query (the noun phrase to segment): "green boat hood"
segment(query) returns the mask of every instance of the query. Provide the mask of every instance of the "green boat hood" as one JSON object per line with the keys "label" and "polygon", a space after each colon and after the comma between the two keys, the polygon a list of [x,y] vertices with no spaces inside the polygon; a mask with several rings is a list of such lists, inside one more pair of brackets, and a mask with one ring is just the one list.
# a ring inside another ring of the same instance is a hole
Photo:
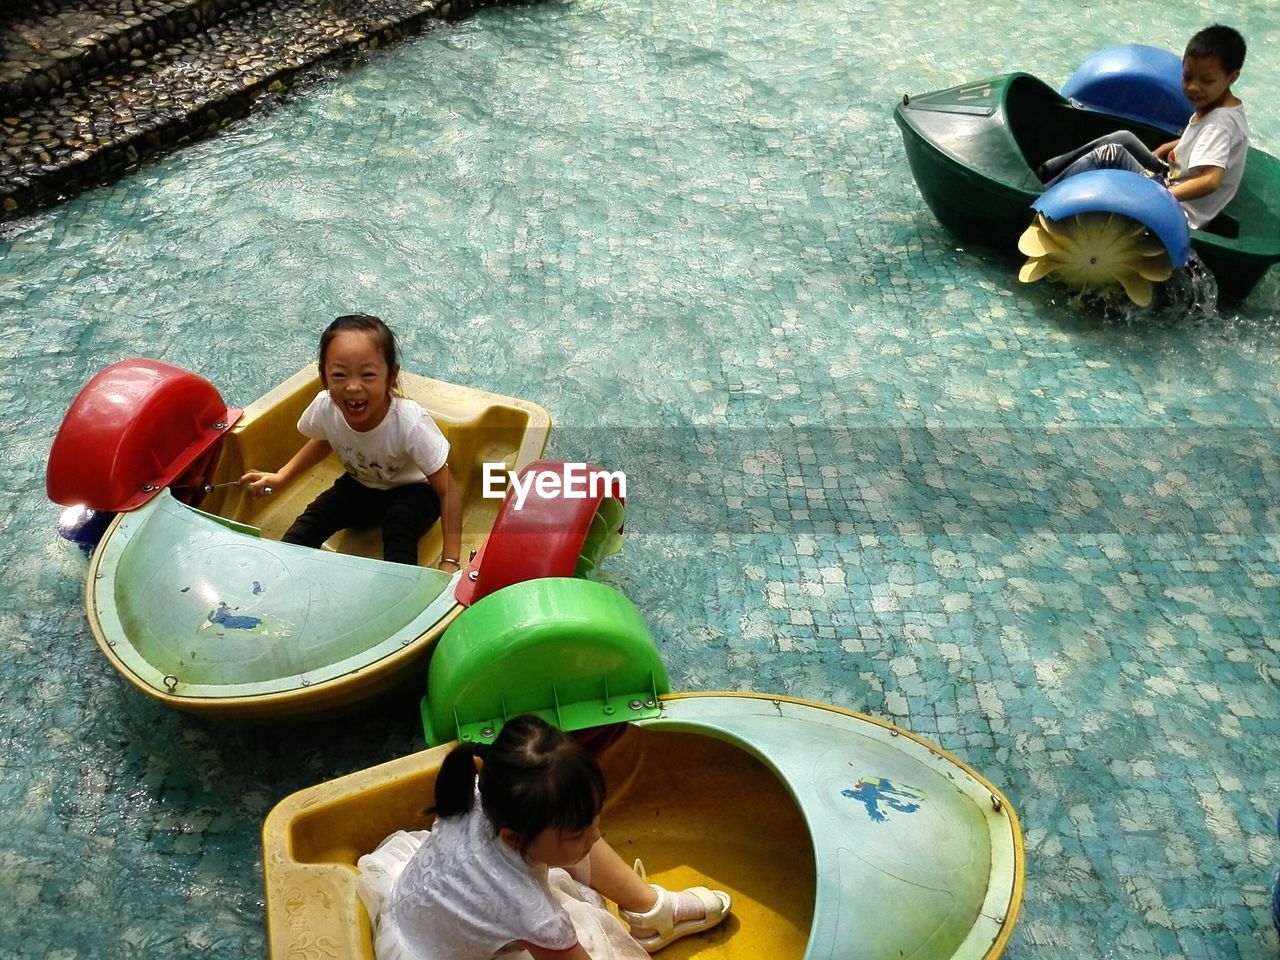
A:
{"label": "green boat hood", "polygon": [[906,98],[895,108],[895,118],[901,126],[910,127],[922,138],[963,167],[981,172],[984,177],[1016,190],[1038,193],[1043,189],[1011,131],[1006,100],[1012,88],[1019,89],[1021,99],[1040,99],[1061,102],[1061,98],[1036,78],[1026,74],[1014,73]]}
{"label": "green boat hood", "polygon": [[643,728],[709,735],[740,746],[770,767],[791,793],[806,820],[814,848],[817,879],[813,919],[804,960],[884,960],[978,960],[996,954],[1009,935],[1021,900],[1022,860],[1017,818],[995,789],[967,767],[932,745],[869,717],[778,697],[693,694],[664,698],[660,717],[636,722]]}

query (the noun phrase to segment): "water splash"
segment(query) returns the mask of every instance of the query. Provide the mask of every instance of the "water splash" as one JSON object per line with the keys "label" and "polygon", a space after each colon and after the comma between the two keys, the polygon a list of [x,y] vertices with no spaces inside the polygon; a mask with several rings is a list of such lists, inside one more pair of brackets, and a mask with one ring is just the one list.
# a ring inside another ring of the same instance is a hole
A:
{"label": "water splash", "polygon": [[1174,322],[1202,323],[1214,321],[1218,315],[1219,288],[1216,278],[1193,251],[1186,265],[1176,271],[1163,288],[1163,295],[1156,305],[1157,312]]}
{"label": "water splash", "polygon": [[1219,322],[1218,306],[1219,294],[1217,280],[1194,252],[1187,264],[1176,270],[1168,281],[1157,286],[1153,303],[1146,308],[1132,302],[1120,287],[1083,291],[1070,297],[1068,301],[1100,314],[1104,321],[1124,326],[1137,326],[1145,328],[1169,328],[1188,325],[1216,326]]}

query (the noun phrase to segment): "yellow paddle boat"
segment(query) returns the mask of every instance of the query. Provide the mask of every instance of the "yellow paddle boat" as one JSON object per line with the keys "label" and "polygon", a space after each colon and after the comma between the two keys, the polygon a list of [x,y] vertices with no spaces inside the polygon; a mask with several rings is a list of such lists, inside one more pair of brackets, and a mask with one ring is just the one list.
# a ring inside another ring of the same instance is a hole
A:
{"label": "yellow paddle boat", "polygon": [[913,734],[870,716],[788,697],[737,693],[668,693],[664,667],[634,605],[607,586],[583,580],[541,579],[508,586],[478,601],[454,622],[433,655],[422,715],[429,749],[295,793],[269,813],[263,832],[268,944],[275,960],[313,956],[373,959],[370,922],[356,894],[357,860],[395,831],[429,829],[434,780],[453,739],[490,740],[508,717],[530,711],[593,742],[610,791],[601,821],[606,837],[624,858],[642,858],[653,880],[673,889],[701,882],[732,893],[734,909],[726,924],[666,947],[666,958],[809,960],[991,960],[1003,953],[1023,896],[1023,848],[1016,814],[999,790],[963,762]]}
{"label": "yellow paddle boat", "polygon": [[[67,414],[50,454],[47,487],[53,501],[115,515],[92,556],[87,579],[87,612],[92,633],[111,664],[133,687],[173,708],[211,716],[255,720],[303,719],[332,712],[383,693],[407,678],[421,677],[425,655],[462,606],[454,593],[463,576],[433,569],[442,548],[438,524],[423,537],[419,567],[383,562],[378,531],[345,531],[319,551],[278,542],[278,538],[309,501],[333,482],[342,467],[332,456],[286,488],[265,497],[252,497],[235,483],[247,469],[281,466],[302,445],[296,420],[321,387],[314,364],[303,369],[242,411],[227,408],[213,385],[192,373],[151,359],[113,363],[86,385]],[[543,451],[552,425],[546,411],[534,403],[401,372],[401,389],[434,417],[451,444],[449,462],[461,496],[464,558],[484,545],[502,505],[485,472],[520,471]]]}

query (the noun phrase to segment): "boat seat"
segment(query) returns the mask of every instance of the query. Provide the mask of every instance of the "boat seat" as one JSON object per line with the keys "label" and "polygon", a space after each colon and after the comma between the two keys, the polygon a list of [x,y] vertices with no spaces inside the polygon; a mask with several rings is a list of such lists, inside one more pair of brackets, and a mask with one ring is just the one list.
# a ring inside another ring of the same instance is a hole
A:
{"label": "boat seat", "polygon": [[1113,116],[1075,107],[1046,85],[1032,77],[1019,77],[1009,95],[1008,125],[1013,138],[1032,168],[1051,158],[1072,150],[1106,134],[1122,129],[1132,130],[1148,146],[1153,148],[1167,141],[1169,134],[1135,121],[1125,121]]}
{"label": "boat seat", "polygon": [[1221,213],[1207,224],[1199,228],[1202,231],[1230,239],[1240,238],[1240,224],[1236,218],[1225,213]]}

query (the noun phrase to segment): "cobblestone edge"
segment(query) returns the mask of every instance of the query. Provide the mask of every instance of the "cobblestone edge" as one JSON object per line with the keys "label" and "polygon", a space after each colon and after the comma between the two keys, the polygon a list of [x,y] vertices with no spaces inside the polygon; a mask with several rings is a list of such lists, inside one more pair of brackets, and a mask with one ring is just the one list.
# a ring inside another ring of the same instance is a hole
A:
{"label": "cobblestone edge", "polygon": [[[371,3],[360,11],[371,15],[363,25],[346,20],[336,35],[298,44],[281,37],[265,61],[224,86],[203,88],[195,100],[168,102],[139,121],[127,110],[112,117],[85,116],[119,98],[132,77],[93,81],[87,87],[13,111],[13,104],[4,107],[18,115],[0,118],[0,144],[7,153],[0,156],[0,222],[17,219],[137,169],[143,162],[218,131],[229,122],[246,116],[265,95],[285,93],[324,63],[333,63],[468,16],[482,8],[535,3],[539,0],[401,0],[397,2]],[[177,45],[164,52],[146,67],[170,66],[184,53]],[[71,136],[50,121],[65,115],[73,115],[78,128]],[[15,154],[20,146],[23,152],[17,154],[24,166],[15,167]],[[250,4],[249,15],[261,13],[262,8]]]}

